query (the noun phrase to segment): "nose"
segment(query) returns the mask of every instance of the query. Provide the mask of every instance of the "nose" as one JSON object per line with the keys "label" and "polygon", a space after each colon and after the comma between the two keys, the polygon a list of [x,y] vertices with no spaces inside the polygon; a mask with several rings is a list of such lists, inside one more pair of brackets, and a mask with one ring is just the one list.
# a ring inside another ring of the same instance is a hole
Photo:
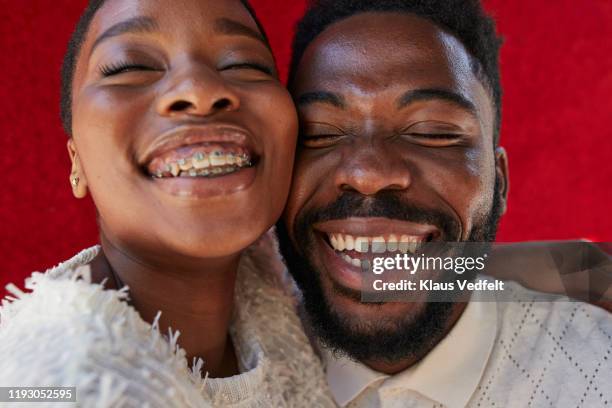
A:
{"label": "nose", "polygon": [[237,110],[240,106],[240,99],[237,93],[231,88],[217,71],[205,66],[200,65],[187,68],[170,79],[171,83],[158,99],[157,108],[158,114],[165,116],[179,116],[184,115],[205,117],[220,112]]}
{"label": "nose", "polygon": [[356,192],[369,196],[385,191],[399,191],[408,189],[412,182],[412,174],[408,164],[399,154],[384,146],[355,146],[350,152],[346,152],[334,174],[335,187],[344,192]]}

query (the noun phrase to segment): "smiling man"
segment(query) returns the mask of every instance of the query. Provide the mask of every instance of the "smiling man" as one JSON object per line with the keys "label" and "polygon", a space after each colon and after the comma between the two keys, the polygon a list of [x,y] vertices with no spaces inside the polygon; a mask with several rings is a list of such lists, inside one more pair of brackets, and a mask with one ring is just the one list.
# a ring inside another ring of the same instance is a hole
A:
{"label": "smiling man", "polygon": [[323,346],[329,384],[339,405],[353,407],[462,406],[601,406],[610,402],[612,322],[605,312],[582,303],[549,301],[527,302],[537,296],[516,285],[509,285],[507,296],[517,301],[484,303],[476,292],[468,299],[457,298],[452,302],[411,302],[363,303],[360,298],[363,274],[361,266],[377,252],[415,251],[425,242],[494,241],[498,221],[505,210],[508,191],[507,153],[500,147],[501,93],[498,59],[500,43],[493,20],[485,14],[478,1],[320,1],[313,2],[298,26],[289,85],[299,110],[302,127],[293,185],[283,222],[279,227],[281,249],[303,295],[308,322]]}

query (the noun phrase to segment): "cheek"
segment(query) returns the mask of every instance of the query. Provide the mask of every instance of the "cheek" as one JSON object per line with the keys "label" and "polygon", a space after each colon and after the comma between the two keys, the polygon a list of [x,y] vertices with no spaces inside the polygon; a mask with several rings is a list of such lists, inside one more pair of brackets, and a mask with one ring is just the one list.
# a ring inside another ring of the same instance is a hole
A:
{"label": "cheek", "polygon": [[123,131],[129,131],[135,122],[134,118],[141,118],[152,108],[154,96],[152,92],[139,89],[111,88],[113,87],[99,88],[92,86],[83,89],[73,103],[74,109],[73,113],[75,133],[79,130],[100,129],[105,129],[108,134],[113,134],[120,138],[125,139]]}
{"label": "cheek", "polygon": [[141,134],[142,119],[150,108],[150,99],[141,93],[134,91],[105,90],[86,88],[81,91],[74,105],[73,116],[73,132],[87,181],[89,191],[100,215],[102,227],[107,234],[124,237],[134,237],[134,231],[139,231],[148,221],[153,213],[152,198],[145,190],[138,167],[134,165],[134,145],[137,141],[137,135]]}
{"label": "cheek", "polygon": [[465,235],[471,230],[474,224],[480,220],[488,211],[491,205],[494,182],[494,157],[485,150],[478,148],[464,148],[460,154],[455,154],[429,162],[425,173],[437,194],[456,214],[461,219]]}
{"label": "cheek", "polygon": [[333,154],[330,154],[322,151],[326,149],[317,150],[305,149],[299,146],[297,151],[291,190],[283,218],[289,230],[292,231],[297,217],[304,209],[309,209],[322,207],[332,201],[333,197],[327,197],[326,192],[334,191],[332,174],[335,160]]}
{"label": "cheek", "polygon": [[95,194],[96,190],[108,187],[116,191],[121,190],[122,186],[129,188],[134,187],[130,181],[137,171],[133,164],[132,150],[136,138],[131,136],[139,134],[138,125],[140,121],[134,118],[140,118],[148,110],[149,100],[138,93],[131,91],[94,91],[86,89],[80,94],[79,99],[75,101],[73,115],[73,132],[90,189]]}
{"label": "cheek", "polygon": [[262,138],[264,147],[263,167],[264,171],[263,178],[267,190],[266,194],[269,198],[269,203],[278,216],[284,207],[290,188],[297,140],[298,124],[297,116],[293,102],[288,92],[279,84],[263,84],[256,90],[245,97],[245,103],[249,103],[249,108],[253,113],[253,119],[249,125]]}
{"label": "cheek", "polygon": [[270,138],[270,143],[266,143],[266,148],[272,147],[279,152],[291,152],[291,158],[282,157],[278,157],[279,160],[289,160],[292,164],[297,140],[298,124],[297,114],[292,100],[287,90],[279,84],[271,83],[260,86],[249,92],[244,98],[249,110],[253,112],[255,119],[259,125],[262,138]]}

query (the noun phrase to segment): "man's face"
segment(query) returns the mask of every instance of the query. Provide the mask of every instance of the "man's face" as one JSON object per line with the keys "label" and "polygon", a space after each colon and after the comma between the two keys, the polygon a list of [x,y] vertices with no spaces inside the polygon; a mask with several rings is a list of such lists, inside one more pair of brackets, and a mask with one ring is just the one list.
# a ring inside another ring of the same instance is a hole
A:
{"label": "man's face", "polygon": [[[292,190],[284,216],[285,229],[281,227],[282,245],[291,270],[304,292],[306,306],[322,339],[342,348],[352,335],[365,340],[373,336],[390,336],[422,320],[428,313],[442,315],[430,330],[440,330],[451,313],[449,305],[427,306],[427,302],[372,304],[362,303],[354,296],[361,288],[362,271],[358,263],[370,256],[362,250],[384,240],[391,250],[412,250],[422,242],[439,241],[493,240],[498,217],[505,207],[507,174],[505,154],[494,148],[494,107],[489,92],[473,72],[471,58],[460,41],[428,21],[409,14],[383,13],[364,13],[340,21],[330,26],[308,46],[298,67],[292,89],[301,122],[301,132]],[[346,346],[354,357],[369,357]]]}

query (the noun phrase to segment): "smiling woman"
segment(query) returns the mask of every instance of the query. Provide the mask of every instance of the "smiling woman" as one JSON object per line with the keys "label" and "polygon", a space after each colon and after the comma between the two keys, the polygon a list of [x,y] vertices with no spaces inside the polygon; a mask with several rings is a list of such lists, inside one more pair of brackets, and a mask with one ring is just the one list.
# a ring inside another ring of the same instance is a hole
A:
{"label": "smiling woman", "polygon": [[[14,299],[0,308],[0,381],[5,386],[77,386],[81,406],[205,406],[211,404],[250,406],[330,406],[319,363],[298,323],[291,298],[275,285],[275,247],[266,233],[280,215],[288,194],[297,132],[297,117],[290,96],[279,81],[270,47],[250,7],[243,1],[160,0],[156,1],[107,0],[91,2],[72,37],[64,64],[62,113],[71,163],[70,184],[75,198],[91,195],[96,207],[101,245],[86,250],[45,274],[33,274],[26,286],[34,291],[26,294],[13,287]],[[165,340],[157,329],[171,333]],[[44,357],[37,349],[45,343]],[[273,345],[291,344],[286,350]]]}

